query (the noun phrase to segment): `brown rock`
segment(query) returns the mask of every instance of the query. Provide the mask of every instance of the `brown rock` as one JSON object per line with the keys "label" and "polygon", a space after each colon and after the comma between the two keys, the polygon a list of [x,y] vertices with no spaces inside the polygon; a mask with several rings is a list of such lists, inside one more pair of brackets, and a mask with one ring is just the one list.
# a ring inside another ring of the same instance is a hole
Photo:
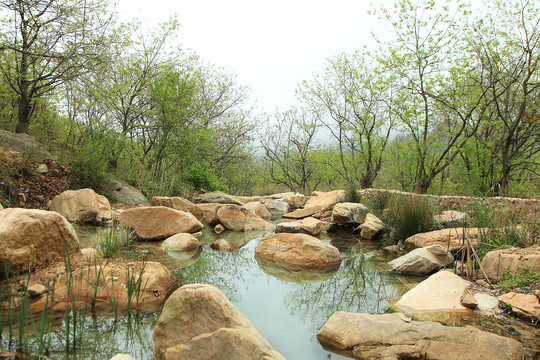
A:
{"label": "brown rock", "polygon": [[224,226],[221,224],[217,224],[214,228],[213,230],[218,234],[219,234],[225,231],[226,230]]}
{"label": "brown rock", "polygon": [[169,207],[173,209],[192,213],[198,220],[202,220],[204,216],[204,211],[199,207],[194,204],[188,200],[181,197],[162,197],[154,196],[152,199],[152,206],[162,206]]}
{"label": "brown rock", "polygon": [[65,217],[69,222],[88,223],[105,223],[112,218],[111,210],[109,202],[107,198],[94,192],[92,189],[82,189],[78,190],[68,190],[53,198],[50,203],[48,209],[59,213]]}
{"label": "brown rock", "polygon": [[429,312],[442,312],[465,311],[467,310],[460,301],[470,283],[449,271],[439,271],[431,276],[403,295],[401,299],[394,305],[403,311],[416,313]]}
{"label": "brown rock", "polygon": [[243,206],[247,209],[253,212],[263,219],[263,220],[267,221],[271,220],[272,216],[272,215],[265,205],[259,202],[248,202]]}
{"label": "brown rock", "polygon": [[540,303],[538,298],[536,295],[528,294],[522,294],[511,292],[498,297],[500,304],[509,304],[511,307],[513,312],[518,316],[525,319],[529,319],[535,321],[540,321]]}
{"label": "brown rock", "polygon": [[514,248],[490,251],[486,254],[481,263],[482,268],[490,281],[496,282],[500,281],[505,270],[508,269],[510,273],[515,274],[518,272],[518,268],[527,266],[532,270],[536,272],[540,272],[540,245],[536,245],[528,248]]}
{"label": "brown rock", "polygon": [[251,231],[265,229],[272,230],[276,227],[274,225],[264,220],[256,214],[242,206],[234,205],[222,205],[217,207],[215,211],[208,214],[206,218],[208,224],[212,225],[221,224],[227,229],[234,231]]}
{"label": "brown rock", "polygon": [[286,222],[281,223],[276,226],[275,233],[302,233],[311,235],[315,236],[321,233],[321,231],[326,231],[329,227],[331,225],[326,222],[310,217],[304,219],[296,221]]}
{"label": "brown rock", "polygon": [[162,247],[168,251],[189,251],[197,249],[200,245],[200,244],[196,237],[190,234],[186,233],[179,233],[168,238],[162,243]]}
{"label": "brown rock", "polygon": [[459,250],[464,246],[463,235],[465,234],[467,239],[474,245],[478,244],[478,238],[483,230],[479,228],[449,228],[451,229],[446,229],[417,234],[406,239],[404,243],[406,247],[412,248],[423,247],[431,245],[438,244],[445,248],[449,248],[449,251],[454,252]]}
{"label": "brown rock", "polygon": [[221,204],[215,203],[201,203],[195,205],[202,210],[205,218],[211,212],[215,211]]}
{"label": "brown rock", "polygon": [[243,205],[243,203],[235,199],[235,198],[220,191],[216,191],[212,192],[204,193],[198,195],[193,198],[196,203],[211,203],[228,204]]}
{"label": "brown rock", "polygon": [[[176,282],[175,278],[165,266],[156,262],[138,262],[126,264],[89,264],[73,271],[72,276],[72,285],[69,293],[67,289],[67,275],[61,275],[55,283],[54,294],[54,308],[60,310],[64,310],[66,305],[83,307],[88,306],[94,301],[96,308],[107,309],[114,307],[120,310],[125,309],[129,306],[134,310],[138,305],[141,310],[148,311],[155,311],[164,303]],[[35,303],[33,309],[40,310],[39,303]],[[77,299],[77,304],[70,303],[73,298]],[[131,290],[131,300],[129,288]]]}
{"label": "brown rock", "polygon": [[155,349],[154,360],[188,359],[192,360],[215,359],[255,360],[284,360],[283,356],[276,352],[257,330],[254,326],[225,296],[220,290],[211,285],[192,284],[181,287],[172,294],[165,304],[155,328],[153,337]]}
{"label": "brown rock", "polygon": [[283,198],[284,202],[288,203],[291,209],[296,209],[304,206],[307,200],[307,198],[302,194],[300,194],[296,193],[298,194],[288,195]]}
{"label": "brown rock", "polygon": [[146,240],[158,240],[166,238],[179,233],[195,233],[203,228],[203,224],[194,217],[191,213],[187,213],[166,207],[156,206],[158,207],[140,207],[128,209],[122,212],[119,216],[119,224],[129,229],[133,229],[136,236],[141,239]]}
{"label": "brown rock", "polygon": [[323,210],[332,210],[335,204],[339,202],[344,200],[345,196],[345,190],[335,190],[330,192],[322,193],[317,193],[317,196],[314,196],[308,200],[304,206],[306,208],[313,206],[319,206]]}
{"label": "brown rock", "polygon": [[496,360],[523,359],[524,355],[523,345],[516,340],[476,329],[470,326],[462,327],[444,326],[436,322],[411,321],[399,313],[375,315],[340,312],[335,312],[317,334],[317,338],[325,349],[341,352],[358,359],[446,359],[450,360],[473,359],[489,359]]}
{"label": "brown rock", "polygon": [[368,213],[363,224],[361,231],[361,237],[365,239],[371,240],[376,238],[381,232],[385,226],[383,222],[379,218],[372,214]]}
{"label": "brown rock", "polygon": [[280,233],[278,234],[273,234],[260,241],[255,250],[255,259],[261,263],[272,264],[284,267],[290,270],[297,271],[307,269],[334,269],[338,268],[341,262],[340,254],[338,249],[312,236],[305,234],[296,234]]}
{"label": "brown rock", "polygon": [[469,293],[466,293],[461,299],[461,305],[462,305],[467,308],[474,309],[475,309],[478,307],[478,303],[476,299],[473,294]]}
{"label": "brown rock", "polygon": [[369,213],[369,209],[365,205],[358,203],[338,203],[333,207],[332,216],[332,221],[341,224],[361,224],[365,222],[367,214]]}
{"label": "brown rock", "polygon": [[298,219],[302,219],[308,217],[309,217],[320,212],[321,212],[321,208],[318,206],[312,206],[308,208],[297,209],[291,212],[287,213],[282,216],[283,218]]}
{"label": "brown rock", "polygon": [[12,273],[28,269],[31,265],[36,266],[47,265],[51,262],[64,259],[64,242],[66,243],[68,251],[78,248],[79,244],[77,236],[69,222],[61,215],[55,212],[40,210],[12,208],[0,210],[0,274],[4,274],[5,268],[10,263],[9,271]]}
{"label": "brown rock", "polygon": [[432,245],[422,248],[417,248],[404,255],[389,262],[392,267],[391,271],[395,273],[405,274],[426,275],[431,273],[445,266],[450,267],[454,260],[451,253],[447,253],[446,249],[439,245]]}
{"label": "brown rock", "polygon": [[48,291],[47,287],[42,284],[37,283],[29,287],[28,287],[27,291],[28,295],[32,298],[36,298],[44,294]]}

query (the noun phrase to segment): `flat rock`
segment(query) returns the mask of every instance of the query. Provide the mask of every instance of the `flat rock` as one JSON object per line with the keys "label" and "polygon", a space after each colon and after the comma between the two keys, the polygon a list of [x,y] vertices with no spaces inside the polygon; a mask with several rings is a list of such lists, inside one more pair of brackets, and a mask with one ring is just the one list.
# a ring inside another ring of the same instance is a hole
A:
{"label": "flat rock", "polygon": [[97,194],[93,189],[81,189],[79,190],[68,190],[53,198],[48,206],[48,210],[57,212],[65,217],[69,222],[88,223],[105,223],[112,219],[111,209],[109,201],[105,196]]}
{"label": "flat rock", "polygon": [[518,267],[530,267],[532,271],[540,272],[540,245],[536,245],[528,248],[514,248],[490,251],[486,254],[481,263],[482,268],[491,282],[496,282],[500,281],[505,270],[509,269],[510,273],[515,274],[518,272]]}
{"label": "flat rock", "polygon": [[338,203],[333,206],[332,215],[332,221],[341,224],[362,224],[365,222],[367,214],[369,213],[369,209],[365,205],[358,203]]}
{"label": "flat rock", "polygon": [[155,349],[154,360],[188,359],[193,360],[220,359],[251,360],[285,360],[283,356],[272,349],[271,345],[262,336],[255,327],[226,297],[219,289],[211,285],[192,284],[183,286],[174,292],[166,302],[155,327],[153,336]]}
{"label": "flat rock", "polygon": [[431,276],[403,295],[401,299],[393,305],[402,311],[415,313],[430,312],[443,312],[464,311],[468,310],[461,304],[461,299],[470,283],[449,271],[439,271]]}
{"label": "flat rock", "polygon": [[405,321],[404,315],[399,313],[375,315],[341,312],[333,314],[317,334],[317,338],[324,348],[346,354],[358,359],[384,359],[388,360],[407,359],[439,359],[454,360],[469,359],[473,360],[488,359],[493,360],[524,359],[524,350],[522,344],[513,339],[482,331],[471,326],[462,327],[444,326],[436,322]]}
{"label": "flat rock", "polygon": [[203,224],[190,213],[188,213],[166,207],[157,206],[155,207],[140,207],[128,209],[119,214],[119,224],[127,229],[132,229],[137,237],[144,240],[161,240],[179,233],[195,233],[203,228]]}
{"label": "flat rock", "polygon": [[446,229],[417,234],[410,237],[405,240],[404,244],[406,247],[413,248],[423,247],[436,244],[443,246],[445,248],[449,248],[449,251],[454,252],[460,250],[464,245],[464,233],[467,239],[468,238],[472,245],[478,245],[478,239],[483,229],[477,228],[449,228],[451,229]]}
{"label": "flat rock", "polygon": [[283,222],[277,225],[275,231],[277,233],[302,233],[311,235],[315,236],[328,229],[330,225],[326,222],[310,217],[297,221]]}
{"label": "flat rock", "polygon": [[396,273],[405,274],[427,275],[445,266],[448,266],[452,264],[454,259],[451,253],[447,253],[446,249],[439,245],[432,245],[422,248],[417,248],[402,256],[389,262],[392,267],[391,271]]}
{"label": "flat rock", "polygon": [[64,242],[66,243],[68,251],[78,249],[79,245],[78,238],[72,226],[65,218],[57,212],[31,209],[7,208],[0,211],[0,274],[4,274],[9,263],[9,272],[12,273],[27,270],[31,263],[35,266],[44,266],[50,263],[64,258]]}
{"label": "flat rock", "polygon": [[536,321],[540,321],[540,303],[538,298],[536,295],[528,294],[521,294],[513,292],[502,295],[498,299],[501,304],[507,304],[511,306],[513,312],[519,317]]}
{"label": "flat rock", "polygon": [[169,207],[173,209],[192,213],[198,220],[202,220],[204,216],[204,211],[199,207],[190,201],[184,198],[180,197],[162,197],[154,196],[152,199],[152,206],[162,206]]}
{"label": "flat rock", "polygon": [[291,212],[282,215],[283,218],[296,219],[302,219],[308,217],[309,217],[320,212],[321,212],[321,208],[318,206],[310,206],[312,207],[297,209]]}
{"label": "flat rock", "polygon": [[255,249],[255,258],[259,263],[272,264],[284,267],[290,270],[295,271],[310,269],[329,270],[338,268],[341,262],[341,257],[338,249],[335,247],[307,234],[298,234],[281,233],[270,235],[259,242]]}

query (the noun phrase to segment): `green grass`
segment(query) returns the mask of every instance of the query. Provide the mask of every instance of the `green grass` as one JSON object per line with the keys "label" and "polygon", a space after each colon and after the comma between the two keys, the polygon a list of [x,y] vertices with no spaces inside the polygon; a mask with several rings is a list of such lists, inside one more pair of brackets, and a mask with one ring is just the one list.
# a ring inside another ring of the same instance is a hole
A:
{"label": "green grass", "polygon": [[125,250],[129,253],[129,248],[132,235],[129,231],[124,228],[116,226],[112,226],[107,232],[104,232],[98,246],[102,254],[105,259],[116,257],[122,254],[123,255],[122,251]]}
{"label": "green grass", "polygon": [[502,280],[495,286],[506,291],[511,291],[518,288],[524,290],[528,289],[533,283],[540,280],[540,272],[534,270],[529,266],[519,266],[517,270],[512,273],[508,267],[503,273]]}
{"label": "green grass", "polygon": [[392,239],[396,242],[403,241],[409,237],[416,234],[430,231],[432,227],[432,222],[433,208],[427,199],[421,196],[411,195],[392,194],[391,198],[387,200],[387,210],[383,211],[384,217],[381,219],[392,228]]}
{"label": "green grass", "polygon": [[346,188],[345,193],[344,202],[353,203],[360,203],[362,200],[362,198],[358,193],[355,187],[351,185]]}

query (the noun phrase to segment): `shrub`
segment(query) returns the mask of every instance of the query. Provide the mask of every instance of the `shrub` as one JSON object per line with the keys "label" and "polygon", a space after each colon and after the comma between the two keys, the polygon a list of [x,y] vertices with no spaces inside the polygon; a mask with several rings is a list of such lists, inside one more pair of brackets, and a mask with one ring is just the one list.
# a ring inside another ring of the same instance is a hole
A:
{"label": "shrub", "polygon": [[423,197],[415,195],[400,195],[394,194],[388,201],[388,207],[383,218],[386,223],[392,227],[393,231],[393,238],[395,242],[404,240],[413,235],[431,230],[433,209],[431,205],[427,199]]}
{"label": "shrub", "polygon": [[353,185],[349,185],[346,189],[344,200],[344,202],[355,203],[360,203],[362,199],[362,198],[358,193],[356,189]]}

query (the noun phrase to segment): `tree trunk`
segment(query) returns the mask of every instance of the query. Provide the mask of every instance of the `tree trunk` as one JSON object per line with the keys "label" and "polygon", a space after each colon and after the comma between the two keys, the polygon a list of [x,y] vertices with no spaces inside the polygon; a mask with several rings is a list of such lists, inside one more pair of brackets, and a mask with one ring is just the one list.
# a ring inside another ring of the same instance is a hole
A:
{"label": "tree trunk", "polygon": [[27,133],[31,113],[32,109],[31,104],[25,96],[21,96],[18,102],[18,122],[16,128],[16,133]]}

